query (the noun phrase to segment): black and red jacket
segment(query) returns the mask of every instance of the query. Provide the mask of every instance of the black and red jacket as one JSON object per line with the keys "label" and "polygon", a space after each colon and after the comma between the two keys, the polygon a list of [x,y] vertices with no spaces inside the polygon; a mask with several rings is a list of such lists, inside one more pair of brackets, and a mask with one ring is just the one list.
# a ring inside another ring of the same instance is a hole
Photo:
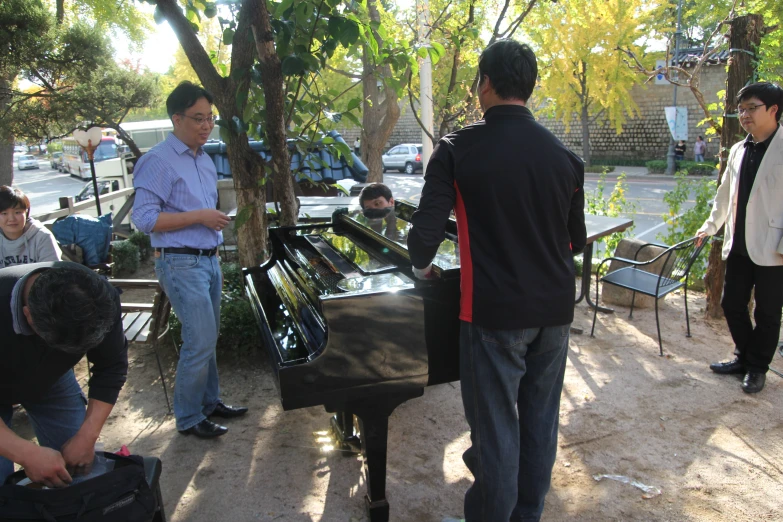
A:
{"label": "black and red jacket", "polygon": [[421,201],[412,218],[413,226],[408,239],[408,248],[413,266],[419,268],[428,267],[445,235],[445,227],[452,208],[456,214],[461,265],[461,319],[489,329],[506,330],[564,325],[573,321],[575,278],[573,255],[582,251],[586,242],[584,215],[584,163],[536,120],[528,109],[517,105],[499,105],[486,110],[484,119],[442,138],[437,145],[427,166]]}

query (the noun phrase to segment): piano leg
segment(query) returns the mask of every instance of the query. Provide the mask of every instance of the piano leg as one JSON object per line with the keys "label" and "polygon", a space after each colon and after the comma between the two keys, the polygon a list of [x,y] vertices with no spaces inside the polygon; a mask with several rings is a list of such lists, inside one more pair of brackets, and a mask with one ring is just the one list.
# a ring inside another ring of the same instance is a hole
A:
{"label": "piano leg", "polygon": [[365,503],[370,522],[389,522],[389,503],[385,496],[387,459],[388,418],[396,407],[408,400],[423,395],[423,388],[412,395],[391,397],[387,396],[377,401],[353,406],[347,409],[356,414],[360,422],[360,431],[367,489]]}
{"label": "piano leg", "polygon": [[339,448],[344,456],[358,455],[361,451],[361,442],[359,437],[354,430],[354,415],[350,412],[338,410],[330,420],[331,429],[337,441]]}

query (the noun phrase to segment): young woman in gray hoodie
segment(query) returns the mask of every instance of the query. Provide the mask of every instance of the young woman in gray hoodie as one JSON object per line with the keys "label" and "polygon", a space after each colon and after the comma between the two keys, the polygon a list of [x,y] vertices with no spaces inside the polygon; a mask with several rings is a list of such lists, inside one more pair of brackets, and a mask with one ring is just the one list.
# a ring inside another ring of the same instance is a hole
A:
{"label": "young woman in gray hoodie", "polygon": [[23,264],[60,260],[62,254],[52,233],[40,222],[30,217],[31,204],[28,197],[19,189],[0,185],[0,268]]}

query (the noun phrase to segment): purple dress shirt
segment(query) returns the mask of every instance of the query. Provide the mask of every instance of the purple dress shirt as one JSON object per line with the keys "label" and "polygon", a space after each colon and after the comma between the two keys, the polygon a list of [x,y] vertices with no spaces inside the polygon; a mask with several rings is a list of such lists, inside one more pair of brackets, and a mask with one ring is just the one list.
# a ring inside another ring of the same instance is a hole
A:
{"label": "purple dress shirt", "polygon": [[152,232],[160,212],[175,213],[217,207],[217,174],[215,166],[210,157],[200,147],[196,155],[172,133],[162,142],[156,145],[139,159],[134,169],[134,186],[136,190],[132,219],[138,229],[150,235],[152,247],[212,249],[223,243],[222,232],[211,229],[200,224],[195,224],[181,229],[163,232]]}

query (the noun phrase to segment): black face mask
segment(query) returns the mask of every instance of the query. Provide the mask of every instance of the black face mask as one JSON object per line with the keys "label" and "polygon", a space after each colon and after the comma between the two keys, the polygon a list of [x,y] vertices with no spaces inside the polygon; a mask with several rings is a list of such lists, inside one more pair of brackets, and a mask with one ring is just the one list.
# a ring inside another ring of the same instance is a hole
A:
{"label": "black face mask", "polygon": [[392,211],[394,207],[387,207],[383,208],[369,208],[363,209],[363,214],[366,218],[371,219],[382,219],[388,216]]}

